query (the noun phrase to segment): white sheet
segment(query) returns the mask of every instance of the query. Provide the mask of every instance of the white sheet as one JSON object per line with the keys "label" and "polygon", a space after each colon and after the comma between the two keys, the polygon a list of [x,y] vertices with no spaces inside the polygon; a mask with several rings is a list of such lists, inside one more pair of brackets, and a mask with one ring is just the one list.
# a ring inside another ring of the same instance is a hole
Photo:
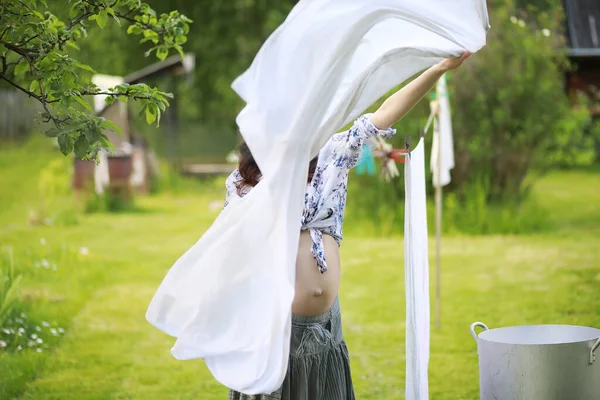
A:
{"label": "white sheet", "polygon": [[430,331],[429,271],[425,176],[424,140],[422,138],[417,146],[406,159],[405,170],[405,235],[404,239],[405,249],[406,341],[406,392],[405,399],[410,400],[428,400],[428,374]]}
{"label": "white sheet", "polygon": [[291,305],[294,294],[295,264],[308,163],[330,136],[356,117],[390,89],[444,57],[457,56],[465,50],[476,51],[484,45],[487,17],[485,0],[301,0],[282,25],[266,41],[249,69],[233,83],[233,89],[248,103],[237,119],[240,130],[265,176],[260,184],[241,200],[230,203],[200,240],[175,263],[158,289],[145,316],[156,327],[178,338],[171,352],[178,359],[203,358],[216,379],[226,386],[247,394],[256,394],[274,391],[282,384],[287,368],[291,323]]}
{"label": "white sheet", "polygon": [[[453,137],[453,133],[450,104],[445,74],[439,81],[436,88],[438,112],[434,120],[434,132],[431,157],[431,166],[433,186],[435,187],[448,185],[451,181],[451,170],[455,167]],[[438,174],[438,156],[440,161],[439,170],[439,177]]]}

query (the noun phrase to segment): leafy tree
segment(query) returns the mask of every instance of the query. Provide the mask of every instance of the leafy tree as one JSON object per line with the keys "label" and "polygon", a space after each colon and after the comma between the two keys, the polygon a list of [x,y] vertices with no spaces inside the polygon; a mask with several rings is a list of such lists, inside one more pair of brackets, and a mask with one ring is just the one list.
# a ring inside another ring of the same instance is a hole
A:
{"label": "leafy tree", "polygon": [[563,10],[559,4],[548,11],[530,10],[517,10],[513,0],[504,0],[504,6],[495,7],[487,47],[454,73],[451,94],[455,137],[456,167],[453,171],[453,188],[466,196],[467,186],[476,181],[486,188],[487,200],[517,199],[526,194],[536,174],[546,172],[551,166],[585,164],[593,161],[593,140],[583,132],[591,119],[586,105],[572,106],[565,89],[565,75],[569,68],[563,31]]}
{"label": "leafy tree", "polygon": [[161,114],[169,104],[168,100],[172,95],[143,84],[121,84],[102,92],[90,79],[94,69],[72,57],[68,49],[78,49],[77,42],[86,36],[88,24],[95,24],[100,28],[105,28],[109,23],[128,24],[127,34],[141,36],[141,43],[151,43],[152,47],[146,52],[146,56],[153,54],[163,61],[173,49],[183,57],[182,45],[187,41],[190,19],[176,11],[158,14],[149,5],[138,0],[68,0],[68,17],[61,19],[50,8],[45,0],[0,0],[0,79],[38,101],[43,107],[42,118],[46,124],[44,132],[48,137],[57,138],[61,151],[66,155],[72,153],[81,158],[95,158],[100,148],[112,148],[103,131],[120,132],[119,126],[110,121],[92,114],[92,108],[84,96],[105,95],[107,104],[130,99],[140,102],[148,124],[159,123]]}

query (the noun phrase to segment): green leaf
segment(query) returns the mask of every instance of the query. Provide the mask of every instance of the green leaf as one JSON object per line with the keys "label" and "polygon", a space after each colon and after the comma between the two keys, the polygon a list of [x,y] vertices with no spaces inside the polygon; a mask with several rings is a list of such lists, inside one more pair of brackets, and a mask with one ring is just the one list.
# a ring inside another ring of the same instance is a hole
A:
{"label": "green leaf", "polygon": [[153,104],[148,104],[148,105],[145,109],[146,122],[150,125],[151,124],[157,119],[157,110],[155,105]]}
{"label": "green leaf", "polygon": [[62,133],[59,137],[58,135],[58,143],[61,151],[63,155],[67,155],[71,153],[73,151],[74,145],[74,141],[72,137],[67,134]]}
{"label": "green leaf", "polygon": [[79,62],[74,60],[72,60],[72,65],[81,69],[94,73],[96,73],[96,71],[90,66]]}
{"label": "green leaf", "polygon": [[150,29],[145,29],[143,33],[145,38],[158,38],[159,36],[156,32]]}
{"label": "green leaf", "polygon": [[159,127],[160,125],[161,113],[160,109],[157,109],[157,114],[156,127]]}
{"label": "green leaf", "polygon": [[76,3],[72,5],[69,11],[69,17],[72,18],[76,17],[79,14],[80,10],[80,4],[78,3]]}
{"label": "green leaf", "polygon": [[14,71],[14,75],[17,76],[21,76],[25,74],[29,69],[29,65],[27,61],[26,60],[22,60],[20,63],[15,66]]}
{"label": "green leaf", "polygon": [[75,83],[74,79],[75,79],[73,75],[69,73],[64,73],[61,78],[61,82],[64,86],[66,88],[71,87]]}
{"label": "green leaf", "polygon": [[66,45],[78,51],[80,51],[80,49],[74,41],[70,40],[66,42]]}
{"label": "green leaf", "polygon": [[102,122],[102,127],[107,129],[118,134],[122,136],[123,134],[122,130],[117,124],[110,120],[106,119]]}
{"label": "green leaf", "polygon": [[60,132],[59,131],[56,127],[52,127],[44,132],[45,136],[50,137],[48,138],[53,138],[58,136]]}
{"label": "green leaf", "polygon": [[114,10],[110,7],[107,7],[106,10],[107,13],[112,16],[115,16]]}
{"label": "green leaf", "polygon": [[100,141],[101,135],[101,130],[96,126],[88,126],[86,130],[85,131],[85,136],[90,144],[93,144],[99,141]]}
{"label": "green leaf", "polygon": [[165,46],[159,46],[156,52],[156,56],[162,61],[164,61],[168,55],[168,48]]}
{"label": "green leaf", "polygon": [[75,155],[79,158],[84,158],[87,154],[90,146],[90,142],[88,140],[84,135],[80,135],[74,145],[74,149]]}
{"label": "green leaf", "polygon": [[102,134],[100,138],[100,142],[102,146],[103,147],[109,150],[113,150],[114,148],[114,146],[110,141],[106,135]]}
{"label": "green leaf", "polygon": [[77,102],[86,108],[89,112],[93,112],[92,106],[86,101],[81,97],[77,96],[73,96],[72,98]]}
{"label": "green leaf", "polygon": [[179,54],[181,56],[182,60],[185,58],[183,50],[181,46],[177,44],[176,44],[173,46],[175,49]]}
{"label": "green leaf", "polygon": [[39,84],[38,80],[33,80],[30,85],[29,90],[30,91],[34,93],[39,92],[40,87]]}
{"label": "green leaf", "polygon": [[130,25],[127,30],[127,34],[133,34],[138,35],[142,33],[143,31],[139,25],[135,24],[134,25]]}
{"label": "green leaf", "polygon": [[96,21],[99,27],[102,29],[105,27],[108,21],[108,15],[106,11],[104,10],[99,13],[97,18]]}

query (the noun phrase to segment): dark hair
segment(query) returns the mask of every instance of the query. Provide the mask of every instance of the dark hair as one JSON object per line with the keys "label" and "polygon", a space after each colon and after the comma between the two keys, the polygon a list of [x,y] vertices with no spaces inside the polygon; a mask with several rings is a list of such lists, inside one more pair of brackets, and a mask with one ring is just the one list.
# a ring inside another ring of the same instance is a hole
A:
{"label": "dark hair", "polygon": [[[240,194],[243,187],[253,187],[257,185],[262,175],[260,170],[254,159],[254,158],[249,148],[245,142],[242,142],[238,147],[237,151],[239,162],[238,170],[242,178],[242,181],[238,183],[238,194]],[[318,156],[310,161],[309,167],[308,184],[312,181],[318,161]]]}

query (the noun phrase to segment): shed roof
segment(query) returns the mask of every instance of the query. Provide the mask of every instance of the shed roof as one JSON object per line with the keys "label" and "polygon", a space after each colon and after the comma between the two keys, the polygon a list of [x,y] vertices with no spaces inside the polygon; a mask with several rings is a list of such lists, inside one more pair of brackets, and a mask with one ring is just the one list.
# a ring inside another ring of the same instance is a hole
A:
{"label": "shed roof", "polygon": [[568,35],[569,55],[576,57],[600,57],[600,0],[564,0],[567,19]]}

